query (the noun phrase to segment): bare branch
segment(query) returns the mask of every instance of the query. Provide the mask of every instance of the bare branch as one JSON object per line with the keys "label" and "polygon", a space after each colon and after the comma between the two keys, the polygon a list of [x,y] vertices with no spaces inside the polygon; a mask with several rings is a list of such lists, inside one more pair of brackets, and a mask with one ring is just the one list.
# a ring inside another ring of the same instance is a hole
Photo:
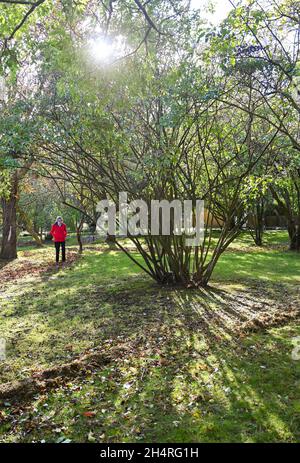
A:
{"label": "bare branch", "polygon": [[158,34],[163,35],[163,32],[160,31],[151,18],[147,12],[147,11],[142,3],[138,0],[134,0],[135,3],[139,9],[143,14],[145,18],[148,23]]}

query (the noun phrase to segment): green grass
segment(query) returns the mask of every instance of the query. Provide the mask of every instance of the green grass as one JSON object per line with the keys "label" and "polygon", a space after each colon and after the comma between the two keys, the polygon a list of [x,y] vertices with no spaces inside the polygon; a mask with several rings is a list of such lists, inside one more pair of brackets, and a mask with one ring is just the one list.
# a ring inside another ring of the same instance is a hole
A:
{"label": "green grass", "polygon": [[[19,422],[12,432],[10,423],[2,425],[3,441],[36,441],[57,442],[65,439],[77,442],[91,441],[106,442],[300,442],[300,362],[291,361],[292,339],[300,334],[300,327],[293,324],[287,327],[269,330],[268,334],[251,336],[239,343],[234,350],[229,346],[207,346],[202,339],[199,347],[198,338],[193,339],[198,347],[196,356],[189,355],[194,346],[188,345],[184,335],[179,335],[156,355],[150,353],[124,362],[124,359],[116,360],[115,364],[100,371],[94,371],[83,379],[70,381],[50,393],[41,395],[24,409],[18,410]],[[8,403],[4,409],[5,415],[15,417],[14,408]],[[93,416],[87,417],[85,412],[92,412]]]}
{"label": "green grass", "polygon": [[[263,235],[263,247],[275,245],[281,245],[288,246],[289,240],[288,234],[286,230],[267,230]],[[242,232],[240,236],[238,237],[237,241],[234,241],[231,246],[234,247],[243,245],[250,246],[254,247],[254,242],[252,236],[247,232]]]}
{"label": "green grass", "polygon": [[296,253],[286,251],[284,252],[275,251],[271,252],[263,252],[247,253],[238,251],[233,253],[225,253],[220,259],[214,271],[213,278],[219,280],[225,280],[229,281],[250,279],[273,282],[300,283],[300,255]]}
{"label": "green grass", "polygon": [[[26,378],[39,369],[64,363],[93,348],[109,349],[113,346],[124,345],[127,353],[104,368],[92,368],[85,377],[62,380],[56,389],[38,394],[27,404],[2,403],[0,410],[0,442],[60,441],[123,442],[298,442],[300,437],[300,362],[292,361],[293,338],[300,335],[300,324],[294,320],[280,327],[269,327],[251,335],[244,327],[252,318],[279,314],[299,305],[300,256],[282,249],[288,237],[285,232],[267,233],[265,247],[257,249],[247,234],[243,234],[221,258],[214,272],[211,289],[195,291],[159,287],[124,254],[114,251],[89,251],[70,269],[30,275],[30,266],[37,262],[46,262],[54,256],[52,246],[41,250],[20,250],[18,261],[3,268],[1,272],[28,265],[28,275],[8,282],[1,289],[0,336],[7,339],[7,361],[0,363],[0,377],[3,382]],[[85,412],[92,412],[92,416],[86,416]]]}

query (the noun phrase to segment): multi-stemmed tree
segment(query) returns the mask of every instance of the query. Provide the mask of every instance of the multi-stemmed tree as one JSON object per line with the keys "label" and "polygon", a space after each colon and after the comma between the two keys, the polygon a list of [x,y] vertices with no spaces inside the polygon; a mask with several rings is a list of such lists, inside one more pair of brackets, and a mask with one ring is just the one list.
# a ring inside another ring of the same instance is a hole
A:
{"label": "multi-stemmed tree", "polygon": [[[205,201],[207,216],[202,244],[194,248],[187,245],[186,236],[178,236],[172,222],[172,213],[170,235],[160,234],[153,236],[148,228],[138,236],[129,235],[143,259],[143,263],[124,248],[121,241],[117,239],[117,245],[121,248],[154,279],[161,283],[174,283],[186,285],[207,285],[219,257],[239,233],[247,217],[247,198],[253,187],[249,176],[270,150],[278,131],[266,122],[264,139],[259,139],[261,121],[242,111],[238,112],[226,104],[219,102],[211,88],[215,84],[214,71],[202,73],[197,57],[180,50],[181,63],[174,51],[174,60],[168,59],[157,50],[156,54],[143,63],[135,56],[135,63],[139,68],[128,67],[125,81],[124,76],[125,62],[114,73],[98,78],[94,87],[85,71],[74,81],[71,75],[64,74],[63,79],[66,91],[52,97],[47,112],[49,134],[40,140],[40,148],[43,152],[43,162],[62,178],[67,179],[74,185],[88,187],[98,199],[109,198],[117,203],[120,191],[127,191],[129,201],[143,199],[150,206],[151,200],[194,200],[201,199]],[[219,225],[222,233],[215,239],[213,229],[215,220]],[[250,92],[243,97],[249,100],[248,105],[258,104]],[[109,103],[102,91],[108,88],[110,92]],[[60,88],[60,78],[52,88]],[[68,92],[69,87],[75,93],[76,99]]]}

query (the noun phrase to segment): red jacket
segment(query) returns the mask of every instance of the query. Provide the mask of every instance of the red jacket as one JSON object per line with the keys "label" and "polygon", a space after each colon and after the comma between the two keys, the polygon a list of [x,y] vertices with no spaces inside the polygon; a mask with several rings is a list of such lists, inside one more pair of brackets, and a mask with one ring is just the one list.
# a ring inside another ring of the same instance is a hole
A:
{"label": "red jacket", "polygon": [[50,234],[54,237],[54,241],[57,242],[63,242],[66,240],[67,232],[66,226],[64,223],[60,226],[56,223],[52,225],[52,226]]}

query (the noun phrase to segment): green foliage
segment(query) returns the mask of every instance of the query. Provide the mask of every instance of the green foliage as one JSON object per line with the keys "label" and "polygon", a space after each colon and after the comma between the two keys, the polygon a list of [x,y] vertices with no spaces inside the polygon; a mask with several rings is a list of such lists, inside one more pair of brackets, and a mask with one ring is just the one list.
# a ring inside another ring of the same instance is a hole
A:
{"label": "green foliage", "polygon": [[29,104],[21,101],[17,101],[2,111],[0,118],[0,156],[6,156],[6,159],[1,162],[8,167],[15,167],[18,163],[17,158],[30,153],[33,148],[33,141],[40,128],[38,120],[31,114],[33,108]]}
{"label": "green foliage", "polygon": [[8,198],[9,194],[10,182],[10,174],[8,170],[7,169],[3,169],[0,165],[0,198]]}

